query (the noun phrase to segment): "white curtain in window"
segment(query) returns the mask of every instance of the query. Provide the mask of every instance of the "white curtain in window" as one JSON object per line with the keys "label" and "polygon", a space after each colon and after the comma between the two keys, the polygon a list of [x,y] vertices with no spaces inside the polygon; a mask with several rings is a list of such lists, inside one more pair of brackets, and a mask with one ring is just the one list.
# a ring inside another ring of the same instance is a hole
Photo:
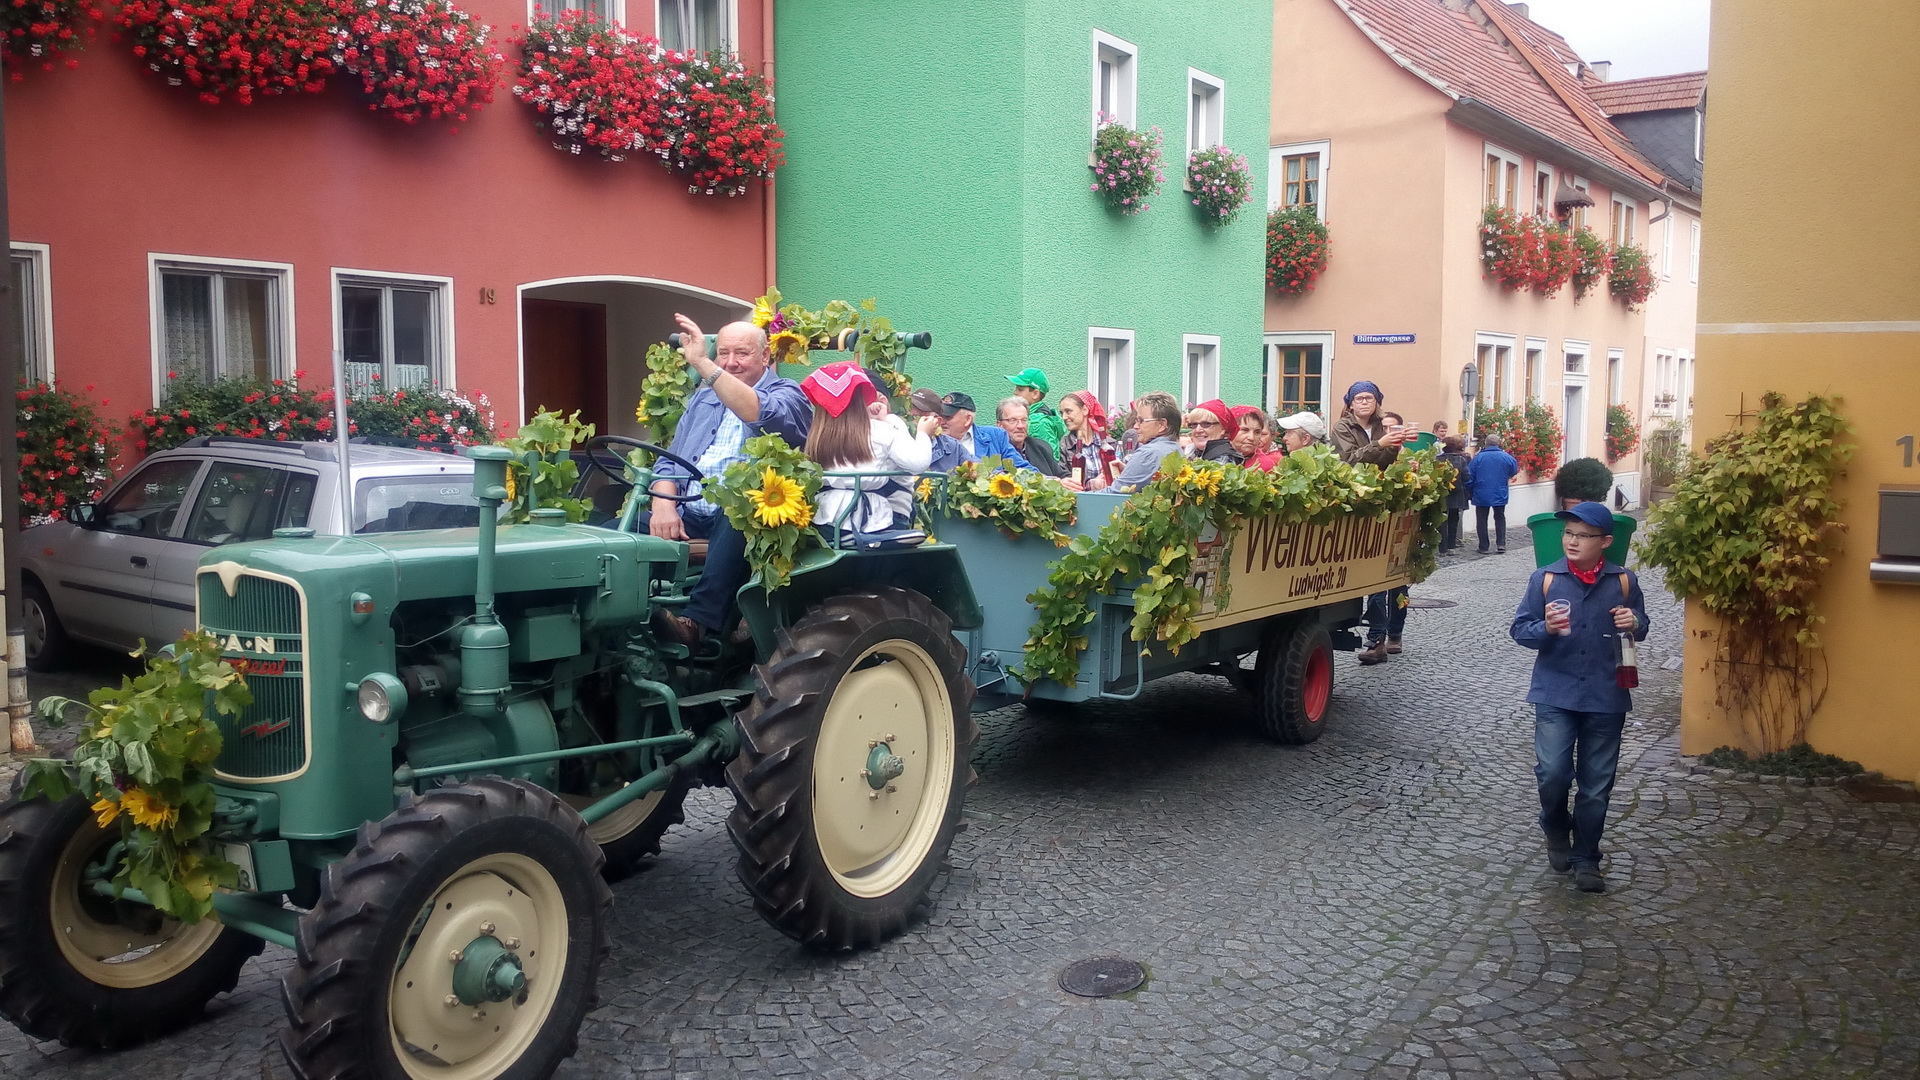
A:
{"label": "white curtain in window", "polygon": [[162,278],[163,330],[163,356],[168,371],[202,379],[210,379],[216,374],[213,312],[212,277],[205,275],[165,273]]}
{"label": "white curtain in window", "polygon": [[224,352],[220,365],[221,374],[246,378],[265,379],[272,377],[270,340],[269,281],[258,278],[224,277],[222,281],[223,306]]}

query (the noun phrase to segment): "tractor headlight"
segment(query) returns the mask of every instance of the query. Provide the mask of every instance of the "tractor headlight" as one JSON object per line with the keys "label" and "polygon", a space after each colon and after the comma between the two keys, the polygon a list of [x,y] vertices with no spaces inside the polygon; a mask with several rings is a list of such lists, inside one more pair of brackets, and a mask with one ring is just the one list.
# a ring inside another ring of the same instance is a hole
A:
{"label": "tractor headlight", "polygon": [[387,723],[399,719],[407,709],[408,697],[404,684],[394,675],[386,673],[375,673],[364,678],[357,686],[356,694],[358,709],[367,720],[378,723]]}

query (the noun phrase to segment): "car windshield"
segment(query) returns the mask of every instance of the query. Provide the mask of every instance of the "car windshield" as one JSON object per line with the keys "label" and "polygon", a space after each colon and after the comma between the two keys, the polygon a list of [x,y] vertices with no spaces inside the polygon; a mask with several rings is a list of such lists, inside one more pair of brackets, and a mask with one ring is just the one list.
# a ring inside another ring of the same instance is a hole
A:
{"label": "car windshield", "polygon": [[365,478],[355,483],[354,532],[366,533],[475,526],[478,521],[478,504],[473,500],[471,474],[443,474]]}

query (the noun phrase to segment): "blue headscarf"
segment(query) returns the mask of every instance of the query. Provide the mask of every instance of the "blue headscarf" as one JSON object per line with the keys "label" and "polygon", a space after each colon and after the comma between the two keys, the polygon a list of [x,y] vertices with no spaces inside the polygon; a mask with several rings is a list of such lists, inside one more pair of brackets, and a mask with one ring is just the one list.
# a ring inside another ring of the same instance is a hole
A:
{"label": "blue headscarf", "polygon": [[1376,384],[1370,381],[1361,380],[1354,383],[1349,387],[1344,396],[1343,401],[1346,406],[1350,407],[1355,396],[1360,393],[1371,393],[1375,396],[1377,404],[1384,405],[1384,394]]}

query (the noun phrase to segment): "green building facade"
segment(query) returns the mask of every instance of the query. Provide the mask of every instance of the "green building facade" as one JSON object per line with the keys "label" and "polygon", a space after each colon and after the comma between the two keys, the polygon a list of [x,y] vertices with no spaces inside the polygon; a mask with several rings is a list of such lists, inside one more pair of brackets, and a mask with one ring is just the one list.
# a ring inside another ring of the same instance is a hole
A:
{"label": "green building facade", "polygon": [[[1223,0],[1178,4],[1140,0],[977,0],[955,3],[783,0],[776,8],[778,116],[787,133],[787,160],[777,184],[778,284],[787,298],[816,308],[831,299],[874,299],[900,330],[932,330],[934,349],[909,355],[907,369],[918,385],[973,394],[986,422],[1009,387],[1004,377],[1032,365],[1048,372],[1053,399],[1081,387],[1105,388],[1108,407],[1150,390],[1167,390],[1189,403],[1218,393],[1232,404],[1261,401],[1264,229],[1272,9],[1269,0]],[[1143,213],[1123,217],[1091,191],[1094,116],[1101,103],[1137,128],[1162,131],[1164,185]],[[1246,156],[1254,178],[1252,198],[1231,225],[1210,226],[1183,191],[1191,126],[1198,124],[1200,144],[1222,144]]]}

